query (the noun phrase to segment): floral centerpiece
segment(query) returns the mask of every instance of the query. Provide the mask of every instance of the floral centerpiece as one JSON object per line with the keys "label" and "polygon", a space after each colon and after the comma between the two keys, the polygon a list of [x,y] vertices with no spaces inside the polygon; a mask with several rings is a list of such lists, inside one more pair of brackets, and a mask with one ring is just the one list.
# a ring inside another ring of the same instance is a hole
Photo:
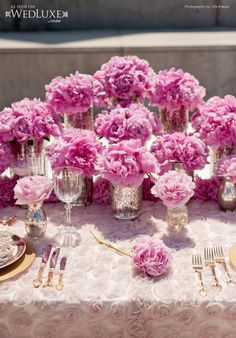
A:
{"label": "floral centerpiece", "polygon": [[122,141],[118,143],[110,145],[106,151],[100,156],[98,163],[98,167],[102,176],[111,182],[111,205],[113,210],[113,214],[116,218],[125,219],[132,219],[136,218],[141,206],[141,192],[142,194],[141,186],[145,176],[145,174],[152,173],[159,173],[159,166],[154,156],[143,147],[140,140],[131,140],[129,141]]}
{"label": "floral centerpiece", "polygon": [[38,99],[31,100],[26,98],[18,102],[12,104],[11,108],[6,108],[0,112],[0,140],[7,141],[11,143],[13,154],[16,161],[14,165],[15,172],[18,173],[17,169],[21,167],[20,171],[26,171],[26,155],[38,154],[42,152],[44,140],[48,140],[51,136],[58,137],[61,133],[62,127],[59,116],[53,112],[50,106],[46,103],[42,102]]}
{"label": "floral centerpiece", "polygon": [[[97,174],[98,172],[96,168],[97,163],[99,154],[101,154],[103,149],[101,145],[97,140],[95,133],[91,131],[87,130],[76,129],[72,129],[67,131],[55,142],[50,145],[47,149],[47,155],[50,160],[52,168],[67,167],[72,167],[81,170],[84,176],[84,184],[81,195],[80,200],[80,205],[86,205],[91,203],[92,196],[92,176]],[[88,182],[87,178],[91,178]]]}
{"label": "floral centerpiece", "polygon": [[140,139],[144,143],[153,135],[157,135],[162,133],[162,127],[155,113],[150,112],[145,106],[137,104],[132,104],[125,108],[119,107],[115,108],[110,111],[104,111],[100,114],[98,114],[95,123],[94,128],[97,135],[101,137],[105,137],[110,142],[118,142],[124,140],[136,139]]}
{"label": "floral centerpiece", "polygon": [[28,205],[25,224],[27,234],[34,238],[38,238],[43,236],[46,230],[47,218],[44,210],[42,206],[44,200],[48,199],[53,189],[52,180],[44,176],[30,176],[24,177],[19,179],[14,189],[16,204]]}
{"label": "floral centerpiece", "polygon": [[228,95],[223,98],[217,97],[213,97],[208,100],[192,117],[192,124],[195,129],[199,134],[201,139],[205,141],[214,151],[214,155],[212,159],[212,165],[215,173],[216,166],[216,162],[223,156],[235,154],[236,148],[236,97]]}
{"label": "floral centerpiece", "polygon": [[52,107],[55,111],[63,115],[65,119],[65,123],[67,128],[72,128],[70,127],[85,129],[92,129],[93,121],[92,109],[93,103],[93,77],[89,75],[85,74],[80,74],[78,71],[74,74],[70,74],[70,76],[64,77],[59,76],[53,79],[49,84],[45,86],[46,92],[46,100]]}
{"label": "floral centerpiece", "polygon": [[171,134],[166,134],[160,137],[153,143],[151,147],[151,151],[154,155],[158,161],[162,169],[162,173],[171,169],[171,165],[175,167],[176,164],[182,164],[183,169],[187,172],[191,172],[195,170],[203,169],[207,161],[208,153],[208,149],[204,142],[201,139],[194,135],[186,135],[182,133],[175,133]]}
{"label": "floral centerpiece", "polygon": [[236,157],[235,155],[231,155],[231,156],[224,157],[219,160],[217,164],[217,171],[216,169],[217,176],[224,177],[229,177],[233,183],[236,183]]}
{"label": "floral centerpiece", "polygon": [[180,230],[187,224],[188,220],[187,207],[185,205],[194,194],[195,185],[191,177],[186,174],[182,172],[176,171],[170,171],[159,177],[151,191],[154,195],[162,200],[164,204],[168,208],[167,213],[167,220],[171,230]]}
{"label": "floral centerpiece", "polygon": [[94,101],[97,106],[102,107],[112,106],[118,103],[125,107],[132,102],[138,101],[143,102],[151,86],[152,78],[154,74],[148,62],[133,55],[128,55],[126,56],[113,56],[108,62],[103,64],[100,70],[97,71],[94,75]]}
{"label": "floral centerpiece", "polygon": [[196,109],[200,107],[203,102],[203,98],[205,95],[205,88],[199,85],[198,80],[192,75],[180,69],[171,68],[170,70],[165,70],[161,71],[155,76],[153,84],[150,91],[149,90],[150,104],[158,106],[160,113],[160,117],[166,132],[175,132],[177,131],[182,132],[186,130],[188,121],[188,111],[192,112]]}

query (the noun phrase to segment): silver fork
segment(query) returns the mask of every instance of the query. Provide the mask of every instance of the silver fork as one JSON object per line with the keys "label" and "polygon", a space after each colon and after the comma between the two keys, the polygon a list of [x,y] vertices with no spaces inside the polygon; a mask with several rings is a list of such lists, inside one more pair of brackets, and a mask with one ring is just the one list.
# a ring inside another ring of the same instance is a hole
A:
{"label": "silver fork", "polygon": [[193,254],[192,257],[192,266],[195,272],[197,273],[200,284],[199,287],[199,291],[200,295],[205,296],[207,295],[207,290],[203,283],[202,275],[203,265],[201,256],[198,254]]}
{"label": "silver fork", "polygon": [[227,284],[234,284],[236,283],[232,278],[228,271],[222,246],[217,246],[213,248],[215,259],[216,262],[222,265],[223,268],[226,276],[226,280]]}
{"label": "silver fork", "polygon": [[218,280],[215,270],[215,261],[214,257],[213,248],[205,248],[204,251],[204,255],[205,265],[206,267],[209,266],[211,270],[214,281],[214,283],[213,285],[219,292],[222,291],[222,287]]}

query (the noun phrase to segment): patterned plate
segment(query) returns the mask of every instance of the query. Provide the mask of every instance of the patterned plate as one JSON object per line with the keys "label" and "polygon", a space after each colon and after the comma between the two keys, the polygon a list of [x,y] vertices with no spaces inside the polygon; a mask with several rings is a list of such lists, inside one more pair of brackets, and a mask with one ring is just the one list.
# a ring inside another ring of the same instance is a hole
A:
{"label": "patterned plate", "polygon": [[7,231],[1,230],[0,233],[0,269],[4,268],[17,261],[25,252],[26,248],[26,244],[24,240],[18,236],[11,233]]}

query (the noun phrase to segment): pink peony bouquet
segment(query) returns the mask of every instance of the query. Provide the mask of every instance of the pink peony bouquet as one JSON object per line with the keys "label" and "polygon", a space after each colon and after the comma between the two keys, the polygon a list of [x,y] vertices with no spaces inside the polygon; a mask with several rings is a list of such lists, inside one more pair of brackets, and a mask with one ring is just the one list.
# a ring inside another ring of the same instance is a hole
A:
{"label": "pink peony bouquet", "polygon": [[38,99],[31,100],[26,98],[18,102],[13,103],[11,108],[6,108],[0,112],[0,140],[7,141],[11,141],[15,140],[20,143],[25,143],[30,140],[37,139],[47,139],[51,136],[58,137],[61,133],[62,127],[59,116],[53,112],[50,106],[46,103],[42,102]]}
{"label": "pink peony bouquet", "polygon": [[160,164],[163,172],[168,171],[170,167],[171,162],[178,162],[182,163],[183,167],[186,171],[198,170],[203,169],[207,161],[208,153],[208,149],[204,142],[194,135],[186,135],[182,133],[174,133],[172,134],[166,134],[160,137],[153,143],[151,147],[151,151],[154,155]]}
{"label": "pink peony bouquet", "polygon": [[153,134],[157,135],[162,133],[162,127],[157,116],[142,105],[132,104],[125,108],[117,107],[109,112],[104,110],[101,114],[98,114],[95,123],[94,127],[96,132],[98,136],[107,138],[111,142],[116,142],[124,140],[135,139],[140,139],[144,144]]}
{"label": "pink peony bouquet", "polygon": [[92,107],[93,103],[93,77],[89,75],[85,74],[81,74],[77,71],[76,73],[64,78],[60,76],[53,79],[50,84],[45,86],[46,92],[46,100],[53,108],[56,112],[69,115],[74,114],[80,112],[86,112]]}
{"label": "pink peony bouquet", "polygon": [[199,132],[200,137],[207,143],[207,145],[211,146],[215,149],[217,149],[224,146],[231,147],[236,143],[236,97],[228,95],[223,98],[217,97],[213,97],[208,100],[197,112],[193,114],[192,119],[192,124],[196,131]]}
{"label": "pink peony bouquet", "polygon": [[110,194],[110,182],[107,180],[101,177],[97,177],[93,185],[93,202],[105,204],[109,204]]}
{"label": "pink peony bouquet", "polygon": [[124,107],[129,103],[136,101],[137,99],[141,102],[143,102],[151,86],[152,78],[154,73],[146,60],[140,59],[137,56],[129,55],[127,56],[114,56],[106,63],[102,65],[101,69],[94,74],[94,80],[93,84],[94,90],[94,100],[96,105],[100,107],[106,107],[111,102],[121,103]]}
{"label": "pink peony bouquet", "polygon": [[153,85],[150,91],[149,90],[150,101],[152,105],[156,105],[162,110],[166,110],[171,117],[175,111],[180,111],[183,107],[191,112],[200,107],[203,102],[203,98],[205,95],[205,88],[199,85],[198,81],[195,77],[190,74],[185,72],[181,69],[176,70],[174,67],[169,70],[165,70],[161,71],[155,76]]}
{"label": "pink peony bouquet", "polygon": [[145,174],[150,173],[159,173],[159,167],[157,162],[154,156],[143,147],[140,140],[131,140],[129,141],[122,141],[116,144],[110,145],[108,149],[100,156],[98,163],[98,168],[101,175],[112,183],[113,185],[121,187],[129,187],[131,188],[140,186],[142,184]]}
{"label": "pink peony bouquet", "polygon": [[231,155],[231,156],[224,157],[219,160],[217,164],[216,174],[219,176],[226,176],[230,177],[231,181],[234,183],[236,183],[236,157],[235,155]]}
{"label": "pink peony bouquet", "polygon": [[97,171],[95,167],[97,163],[98,157],[102,152],[102,146],[97,140],[96,136],[94,132],[88,130],[72,129],[73,130],[68,130],[55,142],[50,145],[47,149],[47,155],[51,162],[52,168],[61,167],[73,167],[82,170],[83,174],[87,176],[95,175]]}
{"label": "pink peony bouquet", "polygon": [[195,186],[196,184],[194,198],[195,199],[203,201],[217,201],[218,199],[218,195],[220,187],[221,184],[219,179],[216,177],[212,177],[208,179],[204,179],[197,176],[195,179]]}
{"label": "pink peony bouquet", "polygon": [[170,253],[168,249],[163,242],[159,241],[158,242],[151,239],[139,239],[132,249],[132,258],[133,266],[138,269],[142,271],[149,276],[154,277],[158,277],[166,274],[171,271],[171,258]]}
{"label": "pink peony bouquet", "polygon": [[13,159],[12,154],[12,150],[10,144],[7,142],[2,142],[0,139],[0,174],[4,172],[11,164]]}
{"label": "pink peony bouquet", "polygon": [[52,180],[45,176],[40,176],[36,175],[34,176],[29,176],[21,178],[17,181],[17,183],[14,189],[16,204],[22,204],[20,205],[28,204],[28,205],[40,203],[49,198],[53,188]]}
{"label": "pink peony bouquet", "polygon": [[6,208],[4,207],[14,206],[15,204],[14,192],[14,188],[17,182],[17,177],[15,176],[11,178],[4,176],[5,177],[0,177],[0,208]]}
{"label": "pink peony bouquet", "polygon": [[180,207],[187,203],[190,198],[194,195],[194,191],[195,185],[190,176],[182,172],[178,171],[170,171],[161,176],[157,179],[155,184],[151,191],[155,197],[159,197],[163,202],[166,207],[173,208]]}

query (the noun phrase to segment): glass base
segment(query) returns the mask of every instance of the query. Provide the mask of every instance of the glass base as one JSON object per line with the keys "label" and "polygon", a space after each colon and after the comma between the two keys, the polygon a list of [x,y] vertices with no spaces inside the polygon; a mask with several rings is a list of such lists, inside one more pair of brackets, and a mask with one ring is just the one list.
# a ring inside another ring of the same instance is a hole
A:
{"label": "glass base", "polygon": [[61,225],[59,230],[55,237],[56,242],[57,241],[60,246],[69,247],[76,247],[80,244],[81,240],[81,237],[78,231],[78,229],[73,226],[71,226]]}

